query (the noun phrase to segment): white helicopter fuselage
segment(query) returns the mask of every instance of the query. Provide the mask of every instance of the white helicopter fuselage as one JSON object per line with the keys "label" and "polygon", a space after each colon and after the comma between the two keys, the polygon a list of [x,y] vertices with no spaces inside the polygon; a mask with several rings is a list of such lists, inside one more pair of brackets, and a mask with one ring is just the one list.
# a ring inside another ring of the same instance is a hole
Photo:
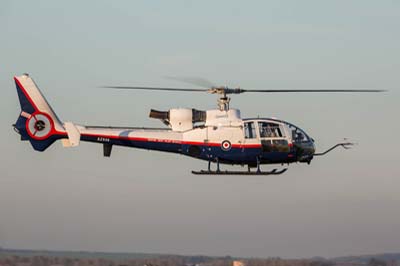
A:
{"label": "white helicopter fuselage", "polygon": [[[192,109],[182,108],[168,110],[168,122],[169,128],[123,128],[86,126],[76,125],[76,130],[80,136],[80,140],[92,142],[103,143],[106,147],[112,145],[118,145],[169,152],[179,153],[196,158],[216,162],[235,164],[256,164],[258,159],[260,163],[286,163],[311,160],[314,149],[314,145],[309,137],[298,128],[286,122],[275,119],[241,119],[239,110],[233,109],[226,111],[216,110],[200,111]],[[196,112],[204,112],[204,122],[194,122],[192,114]],[[300,144],[303,145],[303,151],[300,158],[296,149]]]}
{"label": "white helicopter fuselage", "polygon": [[81,141],[93,142],[102,144],[104,156],[110,156],[112,146],[124,146],[152,150],[177,153],[212,162],[253,166],[263,164],[302,162],[310,162],[315,152],[315,147],[312,139],[301,129],[285,121],[269,118],[242,119],[238,109],[201,111],[187,108],[174,109],[164,112],[151,110],[150,117],[159,119],[169,127],[161,128],[113,127],[77,125],[71,122],[61,122],[29,75],[25,74],[14,78],[21,106],[21,113],[14,127],[21,136],[21,140],[29,140],[35,150],[43,151],[57,140],[61,140],[64,147],[74,147],[79,145]]}

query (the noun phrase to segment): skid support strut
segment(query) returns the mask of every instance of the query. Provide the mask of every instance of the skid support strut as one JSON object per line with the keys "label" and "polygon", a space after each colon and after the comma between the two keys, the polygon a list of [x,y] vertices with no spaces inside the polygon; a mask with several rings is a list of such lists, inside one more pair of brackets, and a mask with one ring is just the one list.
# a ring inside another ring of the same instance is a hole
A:
{"label": "skid support strut", "polygon": [[258,156],[257,158],[257,173],[261,173],[260,164],[260,160]]}
{"label": "skid support strut", "polygon": [[217,170],[215,171],[220,172],[220,166],[219,159],[217,156],[216,160],[217,164]]}

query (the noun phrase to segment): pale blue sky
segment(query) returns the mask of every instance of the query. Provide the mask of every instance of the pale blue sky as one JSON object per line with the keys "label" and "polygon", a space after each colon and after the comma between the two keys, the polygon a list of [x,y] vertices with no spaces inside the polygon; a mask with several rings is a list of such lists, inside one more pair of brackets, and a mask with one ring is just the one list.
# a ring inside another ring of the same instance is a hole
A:
{"label": "pale blue sky", "polygon": [[[218,255],[304,257],[317,255],[325,256],[400,251],[400,180],[398,131],[400,68],[400,1],[379,1],[116,1],[3,1],[0,10],[1,114],[0,147],[0,246],[18,248],[150,252]],[[22,143],[11,127],[20,112],[12,76],[25,72],[30,73],[62,120],[86,124],[145,126],[161,126],[160,122],[147,118],[150,108],[165,110],[175,107],[215,108],[216,98],[209,95],[114,91],[96,88],[100,85],[186,86],[162,77],[169,76],[200,76],[218,83],[247,88],[365,88],[388,89],[386,94],[362,95],[245,95],[233,98],[232,106],[240,108],[244,117],[275,116],[299,125],[315,139],[320,151],[346,137],[360,144],[353,150],[332,152],[328,157],[315,159],[311,165],[292,165],[285,175],[274,177],[200,177],[191,175],[190,170],[204,168],[206,163],[181,156],[116,147],[110,159],[102,158],[102,146],[84,143],[76,149],[64,149],[57,142],[45,153],[34,152],[28,143]]]}

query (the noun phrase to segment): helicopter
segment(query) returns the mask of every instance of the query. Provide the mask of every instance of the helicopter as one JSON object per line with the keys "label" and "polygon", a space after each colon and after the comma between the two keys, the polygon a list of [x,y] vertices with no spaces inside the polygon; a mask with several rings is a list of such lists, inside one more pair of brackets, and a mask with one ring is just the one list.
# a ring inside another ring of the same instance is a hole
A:
{"label": "helicopter", "polygon": [[[208,162],[207,170],[191,171],[197,175],[277,175],[285,173],[288,168],[276,169],[265,171],[261,170],[261,165],[268,164],[288,165],[292,163],[309,163],[317,156],[323,156],[337,147],[350,148],[354,143],[346,141],[336,144],[326,151],[317,153],[314,139],[299,127],[286,121],[274,118],[241,118],[240,110],[230,108],[230,96],[245,93],[364,93],[382,92],[383,90],[275,90],[252,90],[222,86],[212,86],[206,89],[151,87],[109,86],[102,86],[107,88],[131,90],[173,91],[177,92],[206,93],[218,95],[218,108],[204,111],[191,108],[174,108],[167,111],[150,110],[149,118],[160,120],[165,126],[161,128],[96,126],[80,125],[70,122],[62,122],[58,117],[29,74],[14,77],[21,110],[19,116],[13,128],[20,136],[22,141],[29,141],[34,150],[42,152],[56,141],[61,140],[63,147],[78,147],[81,141],[98,143],[103,146],[103,153],[104,157],[111,157],[112,146],[122,146],[180,154]],[[240,165],[248,168],[241,171],[221,170],[220,164],[231,165]],[[216,164],[216,170],[211,169],[211,163]]]}

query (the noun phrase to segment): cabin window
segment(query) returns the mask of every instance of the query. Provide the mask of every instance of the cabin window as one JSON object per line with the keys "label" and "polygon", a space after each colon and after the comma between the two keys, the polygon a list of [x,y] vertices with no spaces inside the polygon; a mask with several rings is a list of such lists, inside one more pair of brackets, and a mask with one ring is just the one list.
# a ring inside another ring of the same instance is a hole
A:
{"label": "cabin window", "polygon": [[298,130],[294,130],[296,131],[292,131],[292,138],[293,142],[306,142],[307,140],[307,138],[304,133]]}
{"label": "cabin window", "polygon": [[262,148],[263,152],[289,152],[290,150],[288,143],[289,142],[285,139],[263,139],[265,140],[261,140]]}
{"label": "cabin window", "polygon": [[307,136],[303,131],[296,127],[290,124],[289,129],[291,132],[292,143],[293,142],[295,143],[308,142],[309,140]]}
{"label": "cabin window", "polygon": [[256,134],[255,123],[253,122],[247,122],[243,124],[245,125],[244,126],[245,138],[248,139],[256,138]]}
{"label": "cabin window", "polygon": [[283,137],[282,131],[281,130],[279,124],[277,124],[269,122],[259,122],[258,124],[261,138],[266,138]]}

